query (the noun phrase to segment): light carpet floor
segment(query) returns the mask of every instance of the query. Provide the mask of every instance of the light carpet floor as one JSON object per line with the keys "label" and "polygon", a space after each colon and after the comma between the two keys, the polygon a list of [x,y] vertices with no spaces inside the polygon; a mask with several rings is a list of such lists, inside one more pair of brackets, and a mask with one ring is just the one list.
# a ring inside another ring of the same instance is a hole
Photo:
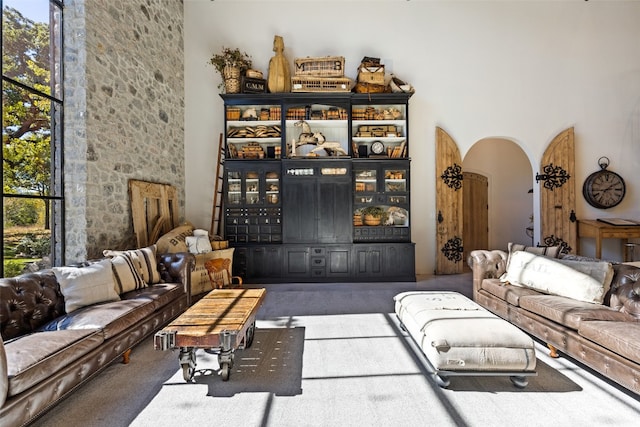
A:
{"label": "light carpet floor", "polygon": [[406,290],[456,290],[470,297],[471,275],[426,277],[415,283],[352,284],[287,284],[267,285],[267,297],[258,317],[255,341],[249,349],[238,351],[229,381],[224,382],[219,375],[216,355],[200,349],[197,353],[197,371],[193,383],[184,382],[175,351],[155,351],[150,337],[134,349],[129,365],[115,363],[33,424],[50,427],[89,426],[169,426],[188,425],[211,426],[442,426],[637,426],[640,419],[640,396],[631,394],[565,358],[550,359],[543,344],[536,343],[538,376],[529,378],[529,385],[524,389],[515,388],[507,377],[453,377],[447,390],[435,385],[428,368],[413,342],[400,328],[393,311],[393,295]]}

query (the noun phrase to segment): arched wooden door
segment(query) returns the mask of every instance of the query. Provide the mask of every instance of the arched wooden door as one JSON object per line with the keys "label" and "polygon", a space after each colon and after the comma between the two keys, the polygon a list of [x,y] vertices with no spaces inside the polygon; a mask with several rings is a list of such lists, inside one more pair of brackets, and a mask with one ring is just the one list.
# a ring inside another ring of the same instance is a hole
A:
{"label": "arched wooden door", "polygon": [[551,142],[546,149],[541,162],[541,172],[536,175],[536,180],[540,184],[541,238],[539,244],[545,246],[552,246],[561,245],[564,253],[576,252],[577,246],[577,226],[575,212],[575,153],[574,128],[570,127],[558,134]]}
{"label": "arched wooden door", "polygon": [[[471,172],[463,172],[464,191],[463,194],[463,234],[464,260],[466,260],[470,252],[477,249],[489,249],[488,237],[489,233],[488,210],[488,178],[482,174]],[[463,264],[466,270],[466,261]]]}
{"label": "arched wooden door", "polygon": [[456,143],[443,129],[436,127],[436,269],[435,274],[455,274],[463,272],[464,261],[463,240],[463,184],[462,163],[460,153]]}

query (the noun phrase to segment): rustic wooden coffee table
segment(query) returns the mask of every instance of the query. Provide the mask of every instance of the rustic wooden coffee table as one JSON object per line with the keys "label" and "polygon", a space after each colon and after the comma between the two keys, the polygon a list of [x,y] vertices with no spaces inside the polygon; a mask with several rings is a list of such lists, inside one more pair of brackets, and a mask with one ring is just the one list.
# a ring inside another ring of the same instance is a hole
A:
{"label": "rustic wooden coffee table", "polygon": [[255,330],[255,320],[256,314],[266,295],[266,289],[217,289],[212,291],[188,309],[171,323],[155,334],[153,347],[157,350],[180,349],[179,360],[182,367],[185,381],[191,381],[195,372],[196,362],[196,352],[197,348],[217,349],[221,375],[224,381],[228,380],[233,363],[235,350],[251,347]]}

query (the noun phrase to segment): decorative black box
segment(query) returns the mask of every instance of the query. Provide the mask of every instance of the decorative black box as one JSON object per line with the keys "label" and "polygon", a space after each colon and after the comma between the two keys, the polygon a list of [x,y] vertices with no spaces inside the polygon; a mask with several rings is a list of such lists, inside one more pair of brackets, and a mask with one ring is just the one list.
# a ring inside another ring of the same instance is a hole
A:
{"label": "decorative black box", "polygon": [[241,93],[265,93],[267,90],[266,79],[252,78],[247,77],[243,76],[241,80]]}

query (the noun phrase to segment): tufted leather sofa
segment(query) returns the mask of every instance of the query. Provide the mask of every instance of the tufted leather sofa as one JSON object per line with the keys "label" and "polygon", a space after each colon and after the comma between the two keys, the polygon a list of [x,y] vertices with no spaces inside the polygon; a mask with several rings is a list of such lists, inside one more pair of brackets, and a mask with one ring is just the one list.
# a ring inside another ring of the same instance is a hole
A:
{"label": "tufted leather sofa", "polygon": [[501,283],[499,278],[506,270],[507,252],[499,250],[477,250],[471,252],[468,262],[473,272],[473,297],[476,302],[546,343],[551,351],[551,356],[557,357],[557,349],[637,394],[640,394],[640,268],[623,264],[613,264],[614,274],[611,285],[602,305],[583,302],[564,297],[542,294],[532,289]]}
{"label": "tufted leather sofa", "polygon": [[0,279],[0,367],[0,424],[4,426],[18,426],[28,424],[116,359],[123,357],[126,364],[131,348],[185,310],[189,303],[191,272],[195,263],[194,255],[186,253],[158,255],[158,265],[162,278],[161,283],[121,294],[121,300],[82,308],[69,314],[65,313],[64,299],[53,271],[47,270]]}

